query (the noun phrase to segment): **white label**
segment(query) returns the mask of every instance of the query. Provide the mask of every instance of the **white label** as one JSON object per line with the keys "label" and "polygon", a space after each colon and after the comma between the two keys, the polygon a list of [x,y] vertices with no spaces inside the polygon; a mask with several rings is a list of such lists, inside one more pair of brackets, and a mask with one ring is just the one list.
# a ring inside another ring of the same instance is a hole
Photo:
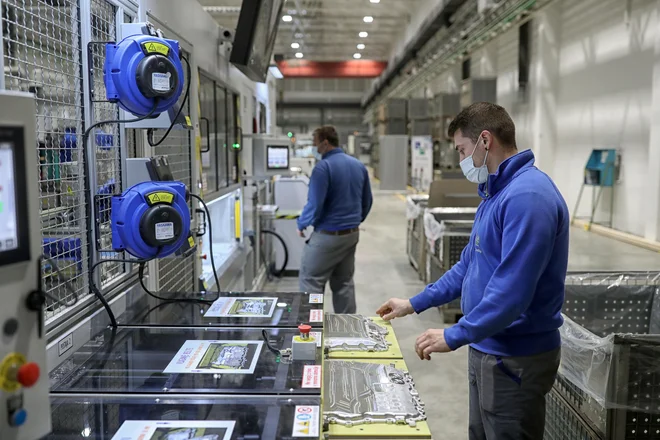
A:
{"label": "white label", "polygon": [[274,311],[277,304],[278,298],[274,297],[252,297],[230,298],[223,297],[216,300],[204,315],[206,317],[220,317],[243,318],[255,317],[262,318],[272,318]]}
{"label": "white label", "polygon": [[158,91],[170,91],[170,81],[171,73],[165,73],[167,74],[155,72],[152,75],[152,86],[153,90]]}
{"label": "white label", "polygon": [[155,235],[157,240],[168,240],[174,238],[174,224],[171,222],[164,222],[162,223],[157,223],[155,226]]}
{"label": "white label", "polygon": [[61,356],[73,347],[73,338],[72,333],[71,333],[59,341],[58,346],[58,356]]}
{"label": "white label", "polygon": [[311,437],[318,438],[320,435],[320,410],[319,406],[296,406],[295,409],[292,437]]}
{"label": "white label", "polygon": [[112,440],[140,440],[163,439],[199,439],[230,440],[235,427],[235,421],[171,421],[155,420],[153,421],[125,421],[117,432],[112,438]]}
{"label": "white label", "polygon": [[262,349],[263,341],[216,340],[199,341],[186,341],[166,368],[163,373],[192,373],[253,374]]}
{"label": "white label", "polygon": [[322,294],[310,294],[309,297],[309,303],[312,304],[323,304],[324,300],[324,295]]}
{"label": "white label", "polygon": [[323,310],[317,309],[310,311],[310,322],[314,323],[315,322],[323,322]]}
{"label": "white label", "polygon": [[321,388],[321,382],[322,378],[320,365],[305,365],[303,373],[302,388]]}
{"label": "white label", "polygon": [[322,343],[322,333],[320,332],[310,332],[310,334],[316,341],[316,343],[317,347],[321,347]]}

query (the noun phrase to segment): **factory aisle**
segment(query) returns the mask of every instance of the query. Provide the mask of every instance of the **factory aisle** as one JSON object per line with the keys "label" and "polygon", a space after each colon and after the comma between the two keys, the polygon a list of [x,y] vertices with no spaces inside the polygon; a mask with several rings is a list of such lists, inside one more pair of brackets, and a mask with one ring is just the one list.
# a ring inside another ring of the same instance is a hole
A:
{"label": "factory aisle", "polygon": [[[405,206],[403,196],[375,191],[373,209],[367,221],[362,225],[360,243],[358,247],[355,279],[358,309],[358,313],[373,316],[376,309],[386,299],[393,296],[406,298],[417,294],[424,286],[409,263],[406,254],[406,229]],[[429,424],[435,440],[453,439],[460,440],[467,438],[467,349],[463,348],[453,353],[437,355],[430,361],[420,361],[414,351],[414,342],[418,335],[429,328],[436,328],[443,325],[441,314],[433,308],[420,315],[394,321],[393,325],[406,361],[426,406]],[[660,254],[572,228],[571,233],[571,252],[569,270],[660,270]],[[267,284],[266,290],[273,291],[297,290],[297,279],[289,278]]]}

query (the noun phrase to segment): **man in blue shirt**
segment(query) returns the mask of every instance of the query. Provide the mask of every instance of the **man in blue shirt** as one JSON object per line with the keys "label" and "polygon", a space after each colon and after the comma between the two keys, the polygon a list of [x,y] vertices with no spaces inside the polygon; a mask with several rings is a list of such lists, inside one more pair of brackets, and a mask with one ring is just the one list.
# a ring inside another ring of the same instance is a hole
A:
{"label": "man in blue shirt", "polygon": [[307,241],[303,252],[299,280],[300,291],[322,294],[329,280],[333,296],[333,305],[335,313],[356,313],[356,304],[353,278],[355,262],[355,253],[359,238],[359,226],[366,218],[372,206],[372,195],[367,168],[355,158],[346,154],[338,145],[338,136],[334,127],[324,126],[314,130],[314,144],[322,158],[313,170],[310,180],[307,204],[298,220],[298,231],[300,236],[304,238],[304,230],[310,226],[314,226],[314,231]]}
{"label": "man in blue shirt", "polygon": [[411,299],[391,299],[377,311],[387,321],[447,303],[460,296],[463,316],[456,325],[443,329],[429,329],[417,339],[415,348],[420,359],[430,360],[431,353],[445,353],[469,344],[469,436],[470,440],[521,439],[537,440],[544,438],[545,396],[553,385],[559,364],[561,340],[558,329],[562,324],[561,310],[564,298],[564,282],[568,263],[569,215],[565,201],[550,178],[534,166],[534,155],[530,150],[517,152],[514,123],[502,107],[489,103],[476,103],[463,110],[449,126],[449,135],[453,137],[461,159],[461,167],[468,180],[479,184],[479,193],[483,199],[477,211],[471,237],[458,262],[436,282]]}

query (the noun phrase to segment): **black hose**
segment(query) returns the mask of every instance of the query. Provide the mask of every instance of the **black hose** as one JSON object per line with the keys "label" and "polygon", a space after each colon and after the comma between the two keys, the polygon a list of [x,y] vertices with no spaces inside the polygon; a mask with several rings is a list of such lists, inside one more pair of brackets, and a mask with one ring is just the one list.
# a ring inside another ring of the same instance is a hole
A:
{"label": "black hose", "polygon": [[282,236],[274,231],[266,229],[262,230],[261,229],[261,233],[274,236],[278,240],[279,240],[283,248],[284,254],[284,260],[282,266],[279,270],[275,270],[274,267],[269,267],[269,270],[272,275],[279,278],[282,277],[285,271],[288,264],[289,255],[287,246]]}

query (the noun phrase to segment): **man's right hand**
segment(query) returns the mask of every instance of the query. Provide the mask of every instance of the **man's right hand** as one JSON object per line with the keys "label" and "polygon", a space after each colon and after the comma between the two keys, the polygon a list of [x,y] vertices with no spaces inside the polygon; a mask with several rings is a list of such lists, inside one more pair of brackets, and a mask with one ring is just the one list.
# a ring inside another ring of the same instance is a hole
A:
{"label": "man's right hand", "polygon": [[405,299],[391,298],[376,311],[376,312],[380,317],[386,321],[389,321],[395,318],[401,318],[414,313],[414,309],[411,304],[409,300]]}

